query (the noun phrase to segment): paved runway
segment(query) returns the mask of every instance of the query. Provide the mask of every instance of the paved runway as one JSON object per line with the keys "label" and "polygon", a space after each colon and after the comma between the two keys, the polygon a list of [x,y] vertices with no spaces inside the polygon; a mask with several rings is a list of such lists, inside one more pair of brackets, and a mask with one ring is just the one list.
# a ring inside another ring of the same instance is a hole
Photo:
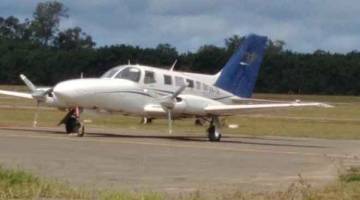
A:
{"label": "paved runway", "polygon": [[193,191],[199,189],[225,189],[239,188],[247,190],[277,189],[286,187],[291,183],[299,179],[299,174],[310,183],[318,184],[325,183],[334,179],[338,169],[350,165],[360,165],[360,141],[342,140],[307,139],[302,138],[227,136],[219,143],[211,143],[202,135],[177,134],[177,135],[139,133],[116,129],[110,130],[92,129],[88,130],[89,134],[82,138],[64,135],[62,128],[30,128],[0,127],[0,163],[9,166],[17,166],[34,172],[42,176],[54,178],[74,184],[96,187],[107,187],[129,189],[145,189],[170,192],[187,191]]}

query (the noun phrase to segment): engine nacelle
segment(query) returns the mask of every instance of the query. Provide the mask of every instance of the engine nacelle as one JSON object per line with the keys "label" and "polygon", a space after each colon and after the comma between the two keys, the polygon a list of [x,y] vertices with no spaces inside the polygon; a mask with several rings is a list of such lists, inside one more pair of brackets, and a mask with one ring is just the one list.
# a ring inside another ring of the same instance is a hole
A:
{"label": "engine nacelle", "polygon": [[219,102],[211,99],[199,96],[189,95],[179,95],[180,98],[184,101],[185,105],[183,112],[190,115],[198,115],[196,116],[202,115],[206,115],[204,108],[210,105],[221,105],[223,104]]}

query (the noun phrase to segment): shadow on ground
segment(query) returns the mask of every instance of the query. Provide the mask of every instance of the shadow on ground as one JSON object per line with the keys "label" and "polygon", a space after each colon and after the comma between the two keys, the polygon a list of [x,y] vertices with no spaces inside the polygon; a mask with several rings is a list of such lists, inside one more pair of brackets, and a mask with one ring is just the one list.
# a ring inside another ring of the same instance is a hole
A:
{"label": "shadow on ground", "polygon": [[[300,140],[283,138],[265,138],[261,137],[241,136],[223,136],[221,142],[213,142],[219,144],[240,144],[255,145],[270,146],[287,147],[310,148],[329,148],[325,146],[310,145],[298,144],[291,144],[290,141],[297,142],[307,142]],[[208,141],[207,137],[203,136],[189,136],[167,135],[148,135],[121,133],[111,133],[92,131],[91,130],[86,133],[85,137],[94,138],[121,138],[152,139],[156,139],[169,140],[189,142],[199,142],[203,143]],[[55,129],[49,128],[37,128],[15,127],[0,127],[0,130],[18,131],[27,132],[35,132],[39,133],[48,134],[67,135],[63,132]],[[283,142],[281,143],[273,143],[275,142]]]}

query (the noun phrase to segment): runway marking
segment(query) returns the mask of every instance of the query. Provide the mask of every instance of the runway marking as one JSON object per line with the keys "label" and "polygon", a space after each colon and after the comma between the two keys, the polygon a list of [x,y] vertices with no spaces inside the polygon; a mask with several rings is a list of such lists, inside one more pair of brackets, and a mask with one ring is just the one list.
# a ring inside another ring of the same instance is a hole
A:
{"label": "runway marking", "polygon": [[[82,138],[62,137],[60,136],[56,137],[52,136],[28,135],[21,135],[19,134],[15,135],[11,135],[5,134],[0,133],[0,137],[20,137],[25,138],[46,139],[65,140],[69,141],[80,142],[84,141],[91,142],[99,143],[118,144],[133,144],[142,145],[155,146],[164,147],[187,148],[197,149],[218,150],[225,151],[240,152],[261,153],[280,154],[293,155],[297,155],[313,157],[323,157],[343,159],[349,159],[355,161],[360,161],[357,156],[337,154],[317,153],[302,152],[294,151],[284,151],[268,150],[270,149],[264,150],[258,149],[242,148],[240,149],[227,147],[209,146],[204,146],[183,144],[163,143],[144,142],[124,140],[112,140],[100,139]],[[217,144],[212,144],[215,145]]]}

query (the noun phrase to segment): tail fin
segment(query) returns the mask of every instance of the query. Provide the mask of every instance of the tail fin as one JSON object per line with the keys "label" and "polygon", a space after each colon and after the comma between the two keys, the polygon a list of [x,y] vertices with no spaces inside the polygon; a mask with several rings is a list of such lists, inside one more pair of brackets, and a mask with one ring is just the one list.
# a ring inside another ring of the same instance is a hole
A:
{"label": "tail fin", "polygon": [[232,56],[225,65],[221,72],[221,73],[214,85],[218,87],[234,94],[238,96],[247,98],[251,97],[255,84],[260,67],[264,54],[267,41],[267,37],[251,34],[245,38],[240,47]]}

